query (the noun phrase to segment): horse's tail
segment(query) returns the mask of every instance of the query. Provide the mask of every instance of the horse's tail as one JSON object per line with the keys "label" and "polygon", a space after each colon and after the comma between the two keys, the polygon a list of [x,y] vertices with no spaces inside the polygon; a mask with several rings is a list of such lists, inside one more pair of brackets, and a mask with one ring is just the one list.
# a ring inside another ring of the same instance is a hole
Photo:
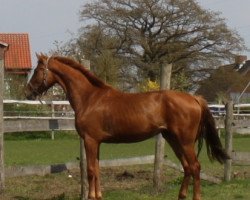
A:
{"label": "horse's tail", "polygon": [[216,128],[215,121],[208,107],[207,103],[202,97],[198,96],[197,95],[196,99],[200,105],[202,110],[202,114],[200,124],[200,128],[198,138],[198,155],[201,150],[203,141],[203,137],[205,139],[207,148],[207,154],[210,160],[215,160],[215,159],[221,163],[222,163],[226,162],[224,161],[231,158],[227,155],[227,154],[223,148],[219,137]]}

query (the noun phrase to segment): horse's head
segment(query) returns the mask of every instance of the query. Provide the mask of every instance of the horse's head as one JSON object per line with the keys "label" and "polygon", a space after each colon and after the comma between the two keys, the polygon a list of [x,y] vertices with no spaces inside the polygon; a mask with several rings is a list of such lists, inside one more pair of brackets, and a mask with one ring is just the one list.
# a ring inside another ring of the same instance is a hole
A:
{"label": "horse's head", "polygon": [[31,100],[35,100],[37,96],[40,96],[47,91],[50,87],[54,85],[56,81],[54,77],[52,72],[50,71],[49,66],[50,57],[44,56],[46,55],[40,54],[41,55],[36,54],[38,61],[37,67],[34,69],[33,73],[29,79],[28,83],[25,89],[25,94],[27,99]]}

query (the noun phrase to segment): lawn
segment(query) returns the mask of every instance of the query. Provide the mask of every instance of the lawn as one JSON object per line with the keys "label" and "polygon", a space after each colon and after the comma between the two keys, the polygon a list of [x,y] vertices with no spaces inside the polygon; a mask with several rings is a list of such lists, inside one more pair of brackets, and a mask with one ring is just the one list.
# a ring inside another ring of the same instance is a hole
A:
{"label": "lawn", "polygon": [[[79,139],[76,133],[72,132],[69,133],[65,132],[57,132],[55,136],[55,140],[51,140],[49,132],[45,133],[27,134],[6,134],[5,139],[5,162],[7,166],[16,165],[50,164],[63,163],[71,161],[76,161],[79,156]],[[105,159],[126,158],[136,156],[150,155],[154,154],[155,146],[155,139],[150,139],[143,142],[130,144],[102,144],[101,146],[100,155],[101,159]],[[233,149],[237,151],[249,151],[250,140],[250,136],[238,136],[234,138]],[[203,150],[199,158],[202,164],[208,165],[208,169],[215,165],[216,168],[219,165],[216,163],[209,163],[206,153],[206,148],[203,148]],[[165,153],[169,159],[173,161],[178,162],[177,158],[176,158],[168,144],[167,144],[165,149]],[[222,142],[224,139],[222,136]]]}
{"label": "lawn", "polygon": [[[177,199],[182,174],[171,169],[165,169],[165,178],[166,182],[165,185],[160,193],[156,193],[153,188],[152,177],[153,166],[143,166],[145,167],[140,166],[112,168],[104,168],[101,173],[102,189],[105,200],[172,200]],[[8,178],[6,181],[6,191],[3,200],[15,199],[24,200],[38,200],[42,199],[51,200],[79,200],[80,188],[80,176],[78,171],[69,171],[61,173],[43,176],[30,176],[14,178]],[[217,200],[221,199],[234,200],[243,200],[250,199],[250,181],[246,179],[236,179],[228,183],[224,183],[217,185],[202,181],[202,200],[210,200],[212,199]],[[192,200],[192,188],[190,186],[188,200]],[[125,171],[134,176],[131,177],[127,176],[123,176]]]}
{"label": "lawn", "polygon": [[[50,164],[63,163],[71,161],[76,161],[79,156],[79,139],[76,133],[56,133],[55,140],[49,139],[49,136],[46,132],[45,136],[41,134],[37,136],[32,135],[20,136],[18,134],[6,135],[5,140],[5,162],[7,166],[16,165]],[[130,144],[102,144],[101,146],[100,155],[101,159],[105,159],[126,158],[130,157],[154,154],[154,140],[152,139],[140,143]]]}
{"label": "lawn", "polygon": [[[7,166],[18,165],[38,165],[47,164],[64,163],[70,161],[76,161],[79,154],[79,137],[74,133],[56,133],[55,141],[50,139],[49,133],[41,133],[39,134],[26,134],[22,135],[18,134],[7,134],[5,137],[5,162]],[[152,190],[152,179],[153,165],[144,165],[142,166],[124,167],[114,168],[103,168],[101,173],[102,184],[105,200],[113,200],[117,199],[126,200],[155,200],[176,199],[183,174],[166,167],[165,174],[166,186],[161,193],[157,194]],[[56,200],[79,199],[80,187],[79,189],[80,181],[79,171],[69,171],[67,172],[43,176],[33,176],[10,178],[6,178],[6,196],[2,199],[23,199],[30,200],[39,199]],[[250,199],[250,166],[233,166],[233,181],[229,183],[224,183],[217,185],[202,181],[202,192],[203,200],[214,199],[225,199],[229,200],[238,199]],[[130,144],[102,144],[101,149],[101,159],[112,159],[154,154],[155,139],[151,139],[140,143]],[[212,163],[207,159],[205,148],[204,147],[199,159],[203,168],[202,169],[205,173],[222,178],[223,176],[223,166],[216,162]],[[238,136],[234,138],[234,149],[238,151],[249,151],[250,140],[250,136]],[[166,144],[166,154],[169,159],[175,162],[178,162],[170,147]],[[123,177],[122,174],[126,171],[132,173],[133,177]],[[190,187],[190,194],[187,200],[191,199],[192,190]],[[67,177],[70,174],[72,178]]]}

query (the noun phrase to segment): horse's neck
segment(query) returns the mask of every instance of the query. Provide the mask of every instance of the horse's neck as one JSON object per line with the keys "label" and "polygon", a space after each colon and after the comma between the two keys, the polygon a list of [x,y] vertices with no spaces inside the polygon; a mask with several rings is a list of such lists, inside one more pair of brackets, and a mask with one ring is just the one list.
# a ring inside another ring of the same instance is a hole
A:
{"label": "horse's neck", "polygon": [[70,66],[61,65],[61,66],[57,65],[53,65],[52,70],[55,74],[56,75],[58,84],[63,88],[73,109],[75,110],[75,112],[79,111],[79,105],[83,105],[87,103],[89,98],[91,93],[93,93],[94,88],[92,85],[84,75],[79,71],[70,67]]}

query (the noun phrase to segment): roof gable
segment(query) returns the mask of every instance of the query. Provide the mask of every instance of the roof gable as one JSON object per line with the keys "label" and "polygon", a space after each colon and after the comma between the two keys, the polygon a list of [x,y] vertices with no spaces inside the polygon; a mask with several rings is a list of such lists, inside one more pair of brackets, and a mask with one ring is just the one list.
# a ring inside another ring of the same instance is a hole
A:
{"label": "roof gable", "polygon": [[8,70],[27,70],[32,68],[31,57],[30,46],[29,41],[29,37],[28,33],[0,33],[0,41],[9,45],[9,48],[7,52],[6,50],[4,62],[5,62],[5,68]]}

